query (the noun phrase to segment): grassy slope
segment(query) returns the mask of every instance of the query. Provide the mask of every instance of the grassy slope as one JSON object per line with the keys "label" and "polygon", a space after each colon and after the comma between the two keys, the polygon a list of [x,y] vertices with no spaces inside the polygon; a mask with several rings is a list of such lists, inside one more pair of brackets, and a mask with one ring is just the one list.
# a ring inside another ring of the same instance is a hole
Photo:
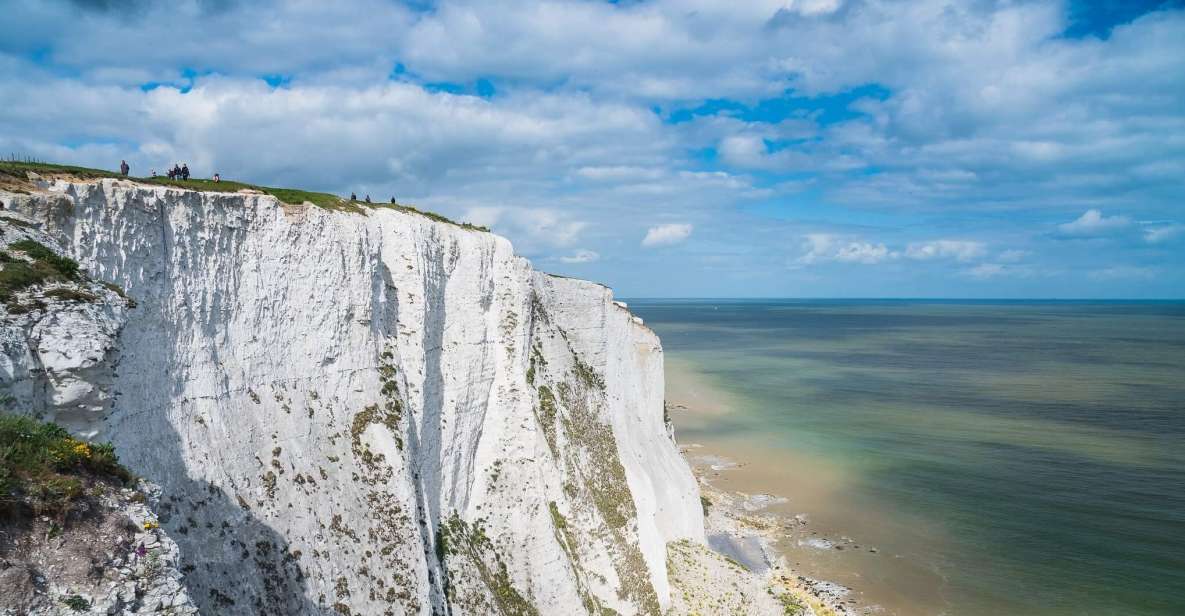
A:
{"label": "grassy slope", "polygon": [[125,178],[116,173],[103,170],[56,164],[0,161],[0,178],[7,176],[23,181],[29,171],[48,176],[65,176],[82,179],[117,178],[147,184],[167,186],[199,191],[234,193],[244,189],[258,191],[272,196],[285,203],[300,204],[307,202],[326,209],[356,213],[363,213],[365,208],[387,208],[423,216],[435,221],[456,225],[466,229],[481,231],[490,231],[486,228],[466,223],[458,223],[438,214],[419,210],[411,206],[399,204],[377,203],[368,204],[360,201],[347,200],[331,194],[286,188],[274,188],[227,180],[216,183],[209,179],[171,180],[166,177],[142,178],[131,177]]}
{"label": "grassy slope", "polygon": [[0,272],[0,302],[8,306],[11,314],[16,307],[15,296],[19,291],[48,282],[76,280],[79,276],[79,265],[69,258],[59,256],[43,245],[32,240],[23,240],[9,245],[7,249],[18,251],[29,257],[30,262],[15,257],[7,251],[0,250],[0,264],[4,265]]}
{"label": "grassy slope", "polygon": [[54,424],[40,422],[25,416],[0,415],[0,515],[10,515],[25,507],[32,507],[35,514],[61,515],[69,512],[77,501],[84,496],[85,482],[86,478],[127,483],[133,476],[119,463],[111,444],[93,444],[75,439],[64,429]]}

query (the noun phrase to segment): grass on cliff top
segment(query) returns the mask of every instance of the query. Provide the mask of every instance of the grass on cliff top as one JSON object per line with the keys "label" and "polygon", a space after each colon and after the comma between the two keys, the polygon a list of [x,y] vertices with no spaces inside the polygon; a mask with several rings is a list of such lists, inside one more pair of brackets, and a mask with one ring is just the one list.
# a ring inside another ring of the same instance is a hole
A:
{"label": "grass on cliff top", "polygon": [[433,221],[456,225],[469,230],[490,231],[487,227],[457,222],[435,213],[421,210],[409,205],[379,202],[373,203],[344,199],[333,194],[288,188],[274,188],[223,179],[218,183],[208,179],[170,180],[167,176],[147,177],[124,177],[117,173],[99,169],[35,162],[0,161],[0,180],[24,182],[28,171],[47,176],[63,176],[86,179],[116,178],[147,184],[167,186],[206,192],[223,192],[232,193],[244,190],[252,190],[270,195],[287,204],[299,205],[307,202],[326,209],[356,213],[363,213],[365,208],[387,208],[428,218]]}
{"label": "grass on cliff top", "polygon": [[43,175],[66,175],[83,179],[116,178],[121,177],[118,173],[102,170],[75,166],[46,163],[13,161],[0,161],[0,174],[23,180],[26,172],[31,171]]}
{"label": "grass on cliff top", "polygon": [[122,484],[132,480],[131,472],[121,466],[111,444],[93,444],[75,439],[63,428],[51,423],[43,423],[28,417],[3,414],[0,418],[0,513],[11,514],[18,513],[25,507],[31,507],[36,514],[62,515],[69,512],[73,503],[84,495],[84,479],[115,480]]}

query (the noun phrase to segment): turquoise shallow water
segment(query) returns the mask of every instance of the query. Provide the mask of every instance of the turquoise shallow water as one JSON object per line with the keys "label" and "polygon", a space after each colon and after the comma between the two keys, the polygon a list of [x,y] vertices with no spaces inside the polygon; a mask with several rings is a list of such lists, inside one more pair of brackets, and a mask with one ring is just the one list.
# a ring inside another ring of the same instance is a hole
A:
{"label": "turquoise shallow water", "polygon": [[[660,335],[669,359],[692,364],[740,407],[701,430],[712,435],[756,440],[834,465],[853,478],[844,497],[854,507],[899,517],[943,537],[908,554],[941,579],[941,610],[919,598],[919,612],[955,614],[1185,614],[1185,303],[632,300],[629,307]],[[705,435],[680,433],[681,440]]]}

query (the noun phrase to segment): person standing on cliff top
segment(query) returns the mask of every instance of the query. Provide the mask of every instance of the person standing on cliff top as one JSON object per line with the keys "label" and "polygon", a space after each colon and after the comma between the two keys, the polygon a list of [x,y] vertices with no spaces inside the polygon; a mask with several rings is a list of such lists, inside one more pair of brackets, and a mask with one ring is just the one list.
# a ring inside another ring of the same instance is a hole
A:
{"label": "person standing on cliff top", "polygon": [[120,171],[121,175],[127,177],[130,171],[130,167],[125,160],[121,160]]}
{"label": "person standing on cliff top", "polygon": [[187,164],[183,163],[181,170],[181,175],[183,180],[189,180],[190,172],[188,168]]}
{"label": "person standing on cliff top", "polygon": [[175,164],[171,172],[171,179],[180,179],[181,169],[179,165]]}

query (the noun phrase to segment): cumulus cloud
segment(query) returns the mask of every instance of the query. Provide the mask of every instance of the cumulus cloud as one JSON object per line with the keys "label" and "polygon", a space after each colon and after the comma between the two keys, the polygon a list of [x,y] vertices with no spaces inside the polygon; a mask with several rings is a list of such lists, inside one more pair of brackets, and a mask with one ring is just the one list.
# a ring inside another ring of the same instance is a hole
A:
{"label": "cumulus cloud", "polygon": [[642,241],[641,245],[645,247],[651,247],[675,244],[684,241],[691,235],[693,228],[692,224],[680,223],[671,223],[650,227]]}
{"label": "cumulus cloud", "polygon": [[597,261],[600,259],[600,255],[594,251],[585,249],[581,249],[570,255],[562,256],[558,258],[561,262],[569,264],[578,264],[589,263]]}
{"label": "cumulus cloud", "polygon": [[890,256],[890,253],[884,244],[874,244],[862,242],[853,242],[839,248],[835,255],[835,260],[842,262],[851,262],[867,264],[873,264],[881,262]]}
{"label": "cumulus cloud", "polygon": [[1096,237],[1109,234],[1127,227],[1131,224],[1131,220],[1125,216],[1120,215],[1107,217],[1098,209],[1089,209],[1078,218],[1071,222],[1058,225],[1059,233],[1071,237]]}
{"label": "cumulus cloud", "polygon": [[1144,234],[1144,240],[1150,244],[1159,244],[1166,243],[1180,237],[1185,236],[1185,225],[1177,224],[1164,224],[1150,227],[1145,229]]}
{"label": "cumulus cloud", "polygon": [[987,246],[983,241],[940,239],[908,243],[904,249],[892,249],[885,244],[828,233],[809,233],[804,238],[804,252],[796,262],[806,264],[834,261],[846,263],[875,264],[903,257],[911,260],[926,261],[950,260],[961,262],[971,261],[987,255]]}
{"label": "cumulus cloud", "polygon": [[577,242],[590,223],[576,219],[560,211],[549,208],[531,208],[504,206],[477,206],[466,208],[460,218],[464,221],[490,227],[495,230],[516,238],[516,248],[526,254],[537,254],[547,252],[551,249],[568,247]]}
{"label": "cumulus cloud", "polygon": [[905,253],[908,258],[918,260],[926,260],[951,258],[961,261],[966,261],[981,257],[986,254],[986,245],[978,241],[940,239],[925,242],[911,243],[907,248]]}
{"label": "cumulus cloud", "polygon": [[[730,257],[755,270],[804,230],[780,215],[801,203],[830,230],[869,210],[879,229],[853,228],[837,232],[825,249],[804,248],[802,263],[924,260],[935,273],[982,260],[1002,264],[1058,259],[1117,263],[1122,255],[1081,254],[1075,241],[1037,249],[1023,241],[1054,210],[1086,213],[1053,229],[1054,238],[1120,236],[1107,250],[1138,251],[1182,262],[1177,223],[1135,223],[1135,219],[1174,219],[1185,191],[1185,152],[1171,136],[1185,133],[1185,12],[1170,2],[1086,38],[1068,34],[1072,12],[1059,0],[953,3],[948,0],[758,0],[742,3],[714,0],[607,3],[570,0],[441,0],[426,7],[383,0],[135,3],[135,10],[89,11],[80,16],[70,3],[20,0],[6,4],[0,34],[0,150],[105,168],[126,157],[137,173],[183,159],[200,173],[399,200],[496,228],[526,254],[576,256],[575,245],[606,254],[621,220],[644,209],[652,220],[712,221],[696,230],[697,246],[744,246]],[[964,238],[886,244],[860,237],[911,238],[921,215],[946,225],[934,233]],[[1032,251],[1029,257],[985,252],[1001,238]],[[643,248],[687,238],[648,232]]]}
{"label": "cumulus cloud", "polygon": [[845,238],[834,234],[822,233],[809,233],[804,238],[804,253],[796,259],[798,263],[807,265],[832,261],[836,262],[866,264],[875,264],[896,257],[897,253],[892,252],[883,244]]}

